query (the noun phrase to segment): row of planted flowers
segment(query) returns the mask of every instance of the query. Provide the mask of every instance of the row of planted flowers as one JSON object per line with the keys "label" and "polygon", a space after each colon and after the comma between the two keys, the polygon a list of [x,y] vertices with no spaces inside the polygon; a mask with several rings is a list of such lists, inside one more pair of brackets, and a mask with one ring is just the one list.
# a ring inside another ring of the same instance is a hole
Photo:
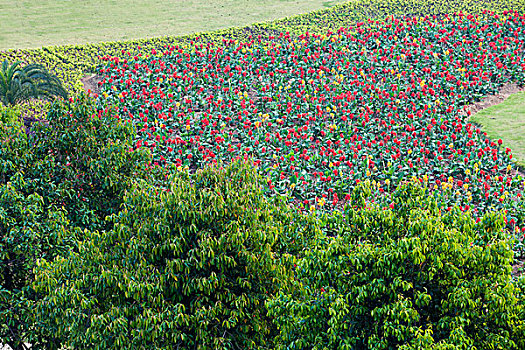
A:
{"label": "row of planted flowers", "polygon": [[525,73],[524,46],[525,16],[506,11],[502,16],[488,12],[484,17],[460,14],[435,18],[391,18],[371,28],[360,24],[320,36],[307,33],[300,36],[281,34],[267,41],[253,36],[244,42],[225,39],[220,47],[204,41],[191,42],[191,49],[170,46],[161,51],[153,50],[147,55],[127,53],[102,58],[108,63],[99,71],[104,77],[99,101],[101,108],[117,104],[122,118],[133,120],[138,133],[136,147],[150,147],[160,166],[170,162],[183,169],[195,170],[207,164],[249,157],[266,179],[268,194],[289,194],[302,210],[331,210],[340,206],[358,182],[369,178],[375,186],[375,200],[388,205],[388,193],[402,181],[417,178],[439,197],[444,210],[455,204],[478,215],[488,210],[508,209],[508,226],[515,232],[525,231],[522,194],[525,183],[516,172],[510,149],[501,148],[501,141],[492,141],[476,126],[471,124],[462,107],[496,91],[507,81],[523,82]]}
{"label": "row of planted flowers", "polygon": [[312,210],[338,207],[358,181],[368,178],[375,182],[378,200],[384,200],[390,190],[402,181],[415,177],[426,183],[431,191],[437,191],[445,209],[456,203],[463,209],[480,213],[492,208],[510,208],[508,221],[514,231],[521,230],[523,178],[515,175],[511,152],[485,136],[478,127],[469,123],[467,113],[462,113],[462,106],[494,92],[508,80],[523,81],[525,62],[523,58],[525,18],[513,12],[501,17],[495,14],[481,19],[467,15],[448,16],[438,21],[430,18],[388,19],[382,26],[365,30],[360,24],[321,36],[307,34],[297,37],[282,34],[266,44],[256,37],[247,42],[225,41],[222,48],[203,42],[195,42],[191,50],[173,47],[144,56],[103,57],[109,63],[100,72],[104,74],[103,91],[98,101],[103,105],[119,105],[122,117],[134,120],[138,133],[136,147],[150,147],[160,164],[171,162],[182,168],[195,169],[211,163],[249,156],[267,179],[269,193],[291,194],[301,207]]}

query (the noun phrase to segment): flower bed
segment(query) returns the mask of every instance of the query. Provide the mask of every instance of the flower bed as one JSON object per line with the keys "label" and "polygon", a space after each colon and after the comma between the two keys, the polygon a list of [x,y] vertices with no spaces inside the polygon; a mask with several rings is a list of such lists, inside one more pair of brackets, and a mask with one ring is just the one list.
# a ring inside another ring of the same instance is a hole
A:
{"label": "flower bed", "polygon": [[97,97],[101,108],[117,105],[121,118],[133,120],[138,133],[135,147],[151,148],[158,165],[173,164],[181,169],[196,170],[208,164],[242,158],[250,159],[267,181],[267,194],[289,195],[302,210],[333,210],[341,205],[358,182],[369,179],[374,189],[373,201],[389,204],[389,194],[399,183],[415,178],[427,185],[428,191],[434,193],[445,210],[456,204],[462,209],[480,215],[488,210],[507,209],[508,227],[515,232],[524,231],[523,178],[516,173],[511,150],[500,147],[501,141],[491,141],[477,126],[470,123],[462,107],[486,95],[494,93],[509,80],[523,83],[525,74],[524,47],[525,16],[506,11],[501,15],[486,12],[484,16],[456,15],[396,18],[392,17],[380,22],[361,23],[321,35],[305,34],[298,36],[281,34],[266,41],[260,36],[250,36],[245,42],[223,39],[222,45],[196,40],[187,48],[167,46],[162,50],[152,49],[149,54],[134,54],[123,51],[121,57],[105,56],[106,65],[98,72],[104,76],[101,95]]}

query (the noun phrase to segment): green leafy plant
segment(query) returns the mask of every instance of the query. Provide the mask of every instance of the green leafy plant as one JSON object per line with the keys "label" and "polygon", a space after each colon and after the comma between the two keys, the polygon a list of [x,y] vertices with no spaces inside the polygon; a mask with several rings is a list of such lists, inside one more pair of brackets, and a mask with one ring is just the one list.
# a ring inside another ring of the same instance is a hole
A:
{"label": "green leafy plant", "polygon": [[21,67],[21,60],[10,65],[6,59],[0,67],[0,102],[6,106],[13,106],[31,98],[44,98],[50,100],[57,96],[61,97],[65,99],[68,95],[58,78],[47,71],[44,66],[37,64],[31,64]]}
{"label": "green leafy plant", "polygon": [[441,214],[433,197],[427,197],[425,188],[414,184],[405,184],[395,191],[393,209],[368,206],[348,209],[348,215],[335,220],[342,226],[347,225],[347,231],[338,236],[321,238],[296,264],[294,290],[281,293],[266,304],[280,331],[277,341],[280,348],[313,349],[389,349],[393,348],[414,349],[459,349],[468,348],[521,349],[524,343],[523,299],[518,287],[511,281],[512,245],[504,228],[504,217],[496,213],[486,214],[478,224],[469,214],[454,208],[449,212]]}
{"label": "green leafy plant", "polygon": [[132,143],[134,129],[130,123],[120,119],[116,110],[109,108],[103,111],[97,111],[89,98],[81,98],[73,104],[58,103],[53,106],[47,116],[47,123],[35,127],[35,136],[30,138],[32,159],[24,164],[27,170],[26,176],[32,178],[31,186],[33,190],[41,194],[46,199],[46,203],[67,208],[72,225],[85,229],[96,230],[105,230],[110,228],[111,224],[105,221],[106,217],[119,211],[125,192],[136,179],[158,179],[158,172],[147,165],[151,160],[148,151],[133,150]]}
{"label": "green leafy plant", "polygon": [[6,107],[2,105],[0,105],[0,122],[6,124],[13,124],[19,121],[21,114],[21,110],[20,109],[15,107],[16,106],[10,107]]}
{"label": "green leafy plant", "polygon": [[52,259],[59,255],[63,254],[76,245],[77,233],[68,229],[69,225],[64,210],[54,208],[50,209],[45,207],[43,198],[36,193],[29,194],[25,193],[27,186],[22,174],[18,172],[8,183],[0,186],[0,320],[0,338],[3,343],[8,345],[13,349],[25,349],[24,342],[30,339],[33,347],[45,346],[52,349],[53,337],[41,337],[42,333],[33,317],[32,307],[37,296],[30,285],[34,277],[33,269],[38,259]]}
{"label": "green leafy plant", "polygon": [[55,329],[57,336],[65,340],[64,344],[76,348],[155,348],[244,349],[269,346],[275,329],[267,315],[264,302],[289,280],[284,255],[277,255],[274,251],[281,225],[273,219],[274,214],[287,209],[281,205],[269,203],[262,195],[262,185],[256,172],[245,164],[235,163],[222,169],[218,167],[206,168],[191,176],[186,173],[171,176],[169,189],[165,191],[145,183],[128,192],[121,212],[112,216],[115,227],[107,233],[92,232],[80,246],[78,252],[54,261],[41,261],[38,268],[37,291],[47,294],[38,304],[39,320],[44,327]]}
{"label": "green leafy plant", "polygon": [[70,251],[76,251],[78,242],[84,239],[84,229],[107,230],[113,225],[104,218],[119,211],[125,192],[133,182],[141,179],[156,180],[156,171],[143,167],[150,159],[147,152],[130,149],[134,129],[127,123],[119,121],[114,110],[97,113],[87,100],[81,99],[72,105],[56,104],[48,115],[47,124],[36,125],[33,136],[28,136],[20,127],[20,122],[0,124],[0,320],[0,343],[8,344],[14,349],[22,349],[24,343],[31,343],[33,348],[41,346],[48,348],[59,347],[60,342],[51,328],[42,328],[34,318],[34,303],[40,297],[31,286],[34,279],[33,270],[38,260],[52,260],[58,256],[69,255]]}

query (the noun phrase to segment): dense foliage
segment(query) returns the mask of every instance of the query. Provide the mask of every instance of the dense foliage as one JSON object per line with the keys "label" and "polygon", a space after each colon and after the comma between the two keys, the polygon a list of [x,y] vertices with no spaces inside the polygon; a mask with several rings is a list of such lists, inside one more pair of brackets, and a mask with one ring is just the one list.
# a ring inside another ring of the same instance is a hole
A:
{"label": "dense foliage", "polygon": [[114,228],[107,233],[91,232],[76,252],[52,262],[41,261],[38,272],[37,290],[48,294],[38,305],[39,318],[46,328],[56,329],[56,336],[67,340],[65,344],[77,348],[158,348],[245,349],[271,345],[272,327],[264,306],[266,298],[288,283],[288,264],[273,252],[283,225],[273,218],[289,210],[282,205],[270,204],[262,194],[262,186],[257,174],[245,164],[233,164],[224,169],[210,168],[198,172],[190,179],[184,174],[170,176],[170,186],[165,192],[145,184],[135,187],[127,194],[122,211],[112,216]]}
{"label": "dense foliage", "polygon": [[108,229],[112,226],[104,218],[119,211],[126,190],[139,178],[150,179],[155,175],[143,166],[150,159],[143,150],[131,151],[132,129],[129,124],[119,122],[112,111],[97,112],[89,101],[78,101],[72,105],[56,104],[47,116],[47,123],[36,127],[33,135],[28,137],[19,121],[0,124],[0,315],[1,322],[0,333],[1,340],[16,349],[29,338],[34,345],[53,341],[53,336],[40,333],[40,328],[33,318],[33,303],[38,297],[31,285],[34,278],[34,268],[39,259],[52,260],[56,257],[74,251],[79,241],[83,240],[83,229]]}
{"label": "dense foliage", "polygon": [[[521,292],[511,280],[512,251],[501,213],[489,213],[478,223],[469,215],[455,208],[442,216],[434,199],[428,196],[427,189],[413,183],[399,187],[393,194],[394,202],[393,209],[385,210],[375,205],[364,207],[356,201],[357,209],[350,209],[345,216],[337,216],[333,221],[339,228],[339,236],[322,238],[298,261],[294,271],[295,286],[290,293],[283,292],[268,303],[269,310],[280,330],[278,340],[279,348],[310,349],[456,349],[472,348],[481,349],[522,349],[525,345],[525,311]],[[370,194],[370,190],[363,187],[356,190],[355,198],[365,197]]]}
{"label": "dense foliage", "polygon": [[521,0],[431,2],[358,0],[323,11],[252,26],[184,37],[0,52],[0,58],[27,64],[38,61],[64,81],[69,92],[78,96],[82,89],[81,79],[87,72],[100,74],[101,84],[89,96],[52,105],[42,123],[25,132],[19,119],[48,109],[44,102],[29,101],[16,108],[0,107],[0,342],[20,350],[27,341],[35,348],[299,348],[406,349],[525,348],[525,277],[511,277],[512,266],[523,251],[525,224],[524,180],[517,172],[511,151],[470,123],[463,107],[513,81],[522,85],[525,77],[525,17]]}

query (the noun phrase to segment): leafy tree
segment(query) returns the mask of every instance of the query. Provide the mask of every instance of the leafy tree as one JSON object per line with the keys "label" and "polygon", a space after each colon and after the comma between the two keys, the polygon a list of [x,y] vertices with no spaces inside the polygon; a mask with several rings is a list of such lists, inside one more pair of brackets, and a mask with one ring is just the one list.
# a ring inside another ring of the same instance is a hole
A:
{"label": "leafy tree", "polygon": [[424,189],[413,184],[400,186],[393,195],[394,209],[387,209],[367,206],[366,197],[370,192],[364,186],[356,191],[352,203],[357,208],[348,208],[346,217],[339,216],[332,220],[338,222],[340,236],[322,238],[296,264],[294,290],[282,292],[266,304],[280,331],[277,341],[279,348],[312,349],[467,349],[522,349],[525,345],[524,303],[522,291],[517,284],[511,281],[512,245],[504,228],[503,216],[498,213],[487,214],[478,224],[467,214],[456,208],[446,213],[439,212],[435,199],[427,196]]}
{"label": "leafy tree", "polygon": [[31,64],[21,67],[21,60],[10,65],[6,59],[0,67],[0,102],[6,106],[13,106],[31,98],[43,98],[51,100],[52,98],[57,96],[65,99],[68,95],[58,78],[47,71],[45,67],[39,64]]}
{"label": "leafy tree", "polygon": [[34,348],[42,347],[47,348],[60,347],[60,341],[52,329],[41,327],[34,317],[34,303],[40,297],[32,287],[34,276],[33,270],[38,260],[44,259],[51,260],[77,250],[78,241],[84,239],[84,229],[109,230],[112,224],[104,219],[119,211],[126,192],[134,181],[141,179],[154,179],[157,173],[144,167],[151,158],[144,149],[132,150],[133,127],[129,123],[120,121],[114,110],[97,111],[88,100],[80,100],[73,104],[55,104],[48,114],[47,125],[36,126],[34,136],[27,136],[20,127],[20,121],[0,123],[0,320],[0,343],[8,344],[14,349],[21,349],[24,343],[31,343]]}
{"label": "leafy tree", "polygon": [[244,349],[270,346],[274,328],[266,313],[264,302],[289,280],[285,263],[274,251],[282,225],[274,220],[274,214],[287,210],[284,204],[269,203],[262,194],[262,184],[255,171],[244,164],[235,163],[224,168],[213,167],[200,171],[190,177],[183,174],[170,177],[171,184],[167,192],[145,183],[128,193],[122,211],[112,217],[116,227],[108,233],[92,232],[80,246],[78,252],[52,261],[42,261],[38,267],[37,290],[48,295],[38,303],[39,320],[43,326],[57,330],[57,336],[67,340],[64,344],[76,348],[87,348]]}

